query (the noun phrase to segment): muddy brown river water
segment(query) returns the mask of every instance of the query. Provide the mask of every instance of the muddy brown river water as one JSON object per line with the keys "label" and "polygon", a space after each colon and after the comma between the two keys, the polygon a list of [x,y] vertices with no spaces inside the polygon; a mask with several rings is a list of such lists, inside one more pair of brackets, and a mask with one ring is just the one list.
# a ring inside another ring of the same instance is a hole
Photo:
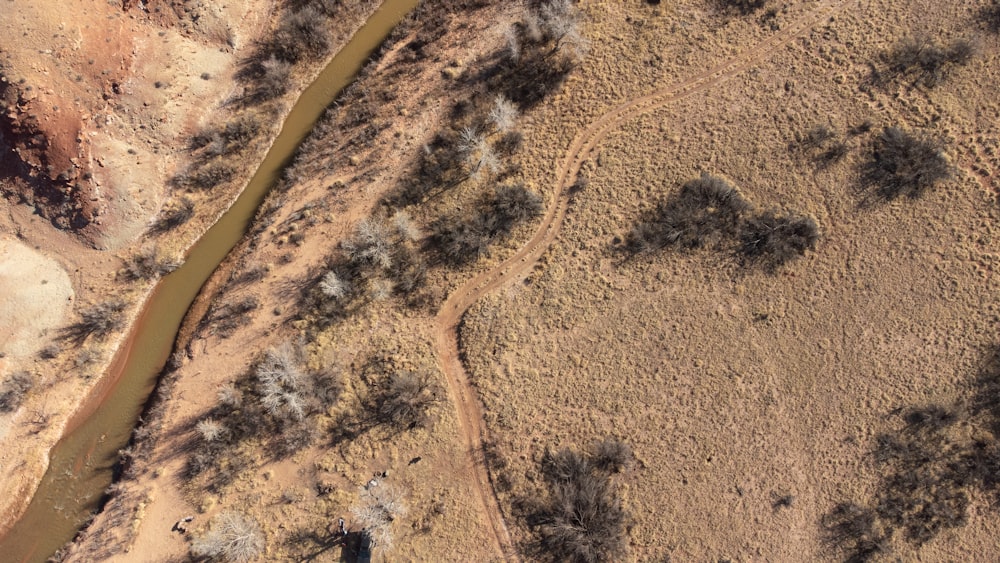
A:
{"label": "muddy brown river water", "polygon": [[98,506],[113,477],[112,472],[119,450],[124,447],[171,351],[180,324],[203,284],[243,236],[258,206],[324,111],[353,79],[372,53],[419,0],[386,0],[297,100],[268,153],[237,201],[190,250],[182,267],[161,280],[146,302],[140,317],[105,377],[93,394],[93,398],[73,419],[68,432],[50,453],[50,466],[25,513],[0,541],[0,562],[43,562],[73,537]]}

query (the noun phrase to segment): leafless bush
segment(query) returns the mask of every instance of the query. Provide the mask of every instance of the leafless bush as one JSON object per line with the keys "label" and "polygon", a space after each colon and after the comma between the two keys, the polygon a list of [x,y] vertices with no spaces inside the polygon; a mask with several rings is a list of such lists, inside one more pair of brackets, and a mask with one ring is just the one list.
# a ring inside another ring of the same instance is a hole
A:
{"label": "leafless bush", "polygon": [[623,558],[627,548],[625,529],[627,515],[617,495],[614,483],[605,470],[597,468],[590,459],[571,449],[562,449],[555,451],[547,451],[542,463],[542,472],[548,485],[548,498],[538,503],[530,519],[538,538],[534,553],[540,560],[579,563],[595,563]]}
{"label": "leafless bush", "polygon": [[628,444],[616,438],[609,437],[595,444],[591,458],[593,463],[596,468],[609,473],[617,473],[623,470],[633,458],[633,454],[631,449]]}
{"label": "leafless bush", "polygon": [[892,50],[883,55],[888,67],[889,78],[897,78],[910,79],[916,84],[931,88],[940,83],[955,66],[964,66],[971,60],[976,50],[975,44],[966,39],[959,39],[946,46],[941,46],[927,37],[905,39]]}
{"label": "leafless bush", "polygon": [[773,211],[767,211],[744,221],[740,229],[740,251],[744,258],[750,262],[760,264],[772,270],[804,254],[806,250],[814,249],[819,237],[819,230],[815,221],[810,217],[788,214],[779,214]]}
{"label": "leafless bush", "polygon": [[196,429],[203,440],[207,442],[215,442],[224,438],[227,432],[225,425],[211,418],[206,418],[199,421],[196,426]]}
{"label": "leafless bush", "polygon": [[986,29],[990,32],[994,34],[1000,33],[1000,3],[994,1],[992,4],[982,7],[978,13],[978,18],[981,23],[985,25]]}
{"label": "leafless bush", "polygon": [[113,299],[106,302],[95,305],[81,312],[81,320],[60,330],[61,337],[78,345],[83,344],[88,338],[93,337],[102,340],[112,333],[121,329],[125,323],[122,316],[126,306],[124,301],[117,299]]}
{"label": "leafless bush", "polygon": [[195,205],[193,201],[187,197],[183,197],[172,204],[165,208],[151,229],[154,234],[160,234],[171,230],[185,223],[193,217]]}
{"label": "leafless bush", "polygon": [[401,490],[388,483],[381,482],[361,490],[358,504],[351,508],[351,512],[357,522],[370,536],[377,547],[387,550],[392,548],[394,537],[392,529],[393,522],[406,514],[408,510],[404,500],[404,495]]}
{"label": "leafless bush", "polygon": [[145,280],[150,280],[170,273],[177,269],[181,264],[168,258],[161,256],[155,246],[148,246],[136,253],[127,260],[121,274],[128,281]]}
{"label": "leafless bush", "polygon": [[486,254],[490,245],[497,240],[508,236],[516,225],[539,216],[542,211],[541,197],[518,184],[500,186],[479,201],[475,214],[468,216],[446,216],[434,222],[431,227],[430,244],[444,262],[456,265],[468,263]]}
{"label": "leafless bush", "polygon": [[766,5],[768,0],[716,0],[719,7],[724,11],[737,13],[741,15],[748,15],[762,8]]}
{"label": "leafless bush", "polygon": [[308,6],[299,10],[288,12],[284,16],[278,28],[262,48],[262,52],[270,56],[291,63],[296,63],[305,57],[320,57],[329,51],[330,45],[327,35],[326,23],[327,19],[324,14],[313,6]]}
{"label": "leafless bush", "polygon": [[242,563],[256,560],[262,555],[265,547],[265,542],[263,534],[258,523],[250,517],[234,512],[226,511],[213,518],[211,528],[207,533],[193,541],[190,549],[193,556],[198,557],[216,558],[237,563]]}
{"label": "leafless bush", "polygon": [[308,399],[309,381],[302,367],[302,359],[296,349],[290,343],[285,343],[280,346],[267,351],[254,371],[259,387],[261,404],[267,413],[279,420],[286,421],[301,421],[306,415]]}
{"label": "leafless bush", "polygon": [[497,131],[505,133],[511,131],[515,126],[519,116],[519,112],[516,106],[502,94],[497,94],[494,100],[494,104],[488,116],[490,122],[493,124]]}
{"label": "leafless bush", "polygon": [[399,429],[406,429],[424,426],[429,420],[429,412],[432,406],[440,401],[437,395],[437,390],[427,374],[407,371],[395,373],[391,375],[385,388],[376,396],[374,405],[377,419],[383,423]]}
{"label": "leafless bush", "polygon": [[202,165],[196,165],[193,170],[177,176],[174,180],[176,183],[184,187],[201,190],[207,190],[230,181],[235,177],[236,171],[234,166],[221,160],[215,160]]}
{"label": "leafless bush", "polygon": [[292,68],[291,64],[272,55],[267,59],[261,62],[257,71],[257,77],[254,85],[253,100],[260,102],[274,99],[284,94],[287,90]]}
{"label": "leafless bush", "polygon": [[0,412],[11,412],[19,408],[34,385],[34,381],[30,374],[23,371],[19,371],[14,373],[5,381],[0,386]]}
{"label": "leafless bush", "polygon": [[341,243],[339,251],[328,258],[327,267],[308,283],[302,304],[305,310],[316,316],[320,324],[327,324],[349,316],[369,302],[387,298],[393,295],[406,296],[420,287],[426,276],[426,267],[416,245],[420,233],[407,214],[399,212],[390,217],[370,217],[360,222],[353,236]]}
{"label": "leafless bush", "polygon": [[684,184],[676,195],[658,204],[645,220],[637,224],[627,237],[625,246],[631,253],[650,252],[673,246],[685,249],[695,249],[718,243],[735,235],[746,214],[752,210],[752,206],[729,182],[706,174]]}
{"label": "leafless bush", "polygon": [[891,200],[903,195],[913,198],[918,198],[935,185],[952,177],[952,168],[944,154],[943,146],[937,141],[919,137],[898,127],[887,127],[875,140],[871,159],[864,166],[863,175],[868,185],[874,186],[875,194],[886,200]]}

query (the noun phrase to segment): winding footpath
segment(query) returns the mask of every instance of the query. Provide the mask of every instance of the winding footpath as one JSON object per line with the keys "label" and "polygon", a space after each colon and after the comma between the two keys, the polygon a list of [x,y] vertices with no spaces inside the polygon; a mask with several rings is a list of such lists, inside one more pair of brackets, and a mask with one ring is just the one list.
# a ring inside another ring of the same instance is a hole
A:
{"label": "winding footpath", "polygon": [[527,275],[556,238],[565,218],[570,200],[570,189],[575,183],[582,167],[602,140],[618,126],[633,118],[704,91],[750,67],[842,9],[851,0],[821,0],[805,15],[770,37],[723,64],[680,83],[628,101],[606,112],[575,136],[558,168],[554,195],[534,236],[512,256],[493,268],[477,275],[455,290],[442,305],[436,317],[436,345],[439,364],[447,380],[450,394],[457,410],[460,429],[470,460],[475,486],[491,529],[495,546],[505,559],[517,561],[519,557],[507,529],[483,456],[485,429],[482,406],[460,359],[458,336],[458,326],[463,316],[474,303],[489,292]]}

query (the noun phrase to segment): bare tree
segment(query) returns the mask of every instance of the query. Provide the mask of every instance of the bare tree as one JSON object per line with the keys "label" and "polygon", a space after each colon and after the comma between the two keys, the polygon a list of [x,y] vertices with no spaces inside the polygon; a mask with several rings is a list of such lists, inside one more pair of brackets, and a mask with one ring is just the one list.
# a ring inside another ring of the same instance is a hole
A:
{"label": "bare tree", "polygon": [[484,134],[477,131],[473,128],[468,127],[461,130],[459,142],[459,150],[464,155],[464,159],[469,172],[469,176],[478,180],[485,169],[494,174],[500,171],[500,159]]}
{"label": "bare tree", "polygon": [[519,116],[519,113],[516,106],[502,94],[498,94],[495,98],[493,107],[488,115],[489,119],[500,132],[507,132],[513,129]]}
{"label": "bare tree", "polygon": [[348,293],[349,287],[348,282],[342,279],[336,272],[331,270],[325,274],[319,283],[319,290],[326,296],[335,299],[341,299]]}
{"label": "bare tree", "polygon": [[389,484],[383,483],[376,483],[362,489],[360,493],[359,504],[352,508],[351,512],[355,519],[371,537],[375,546],[386,550],[391,549],[393,542],[392,522],[407,513],[407,507],[403,499],[404,495],[400,489]]}
{"label": "bare tree", "polygon": [[569,0],[552,0],[542,5],[539,12],[542,31],[547,38],[554,42],[553,50],[557,51],[567,48],[577,57],[582,58],[586,53],[589,47],[589,43],[582,33],[582,16],[574,4]]}
{"label": "bare tree", "polygon": [[218,558],[236,563],[243,563],[255,560],[262,554],[265,546],[264,537],[259,525],[256,521],[244,515],[234,512],[222,512],[213,519],[210,531],[193,541],[190,549],[192,556],[199,557]]}
{"label": "bare tree", "polygon": [[301,359],[297,350],[287,342],[280,346],[269,350],[255,370],[255,374],[260,384],[261,402],[266,411],[280,420],[289,419],[300,421],[306,416],[306,402],[304,394],[309,384],[308,379],[301,367]]}

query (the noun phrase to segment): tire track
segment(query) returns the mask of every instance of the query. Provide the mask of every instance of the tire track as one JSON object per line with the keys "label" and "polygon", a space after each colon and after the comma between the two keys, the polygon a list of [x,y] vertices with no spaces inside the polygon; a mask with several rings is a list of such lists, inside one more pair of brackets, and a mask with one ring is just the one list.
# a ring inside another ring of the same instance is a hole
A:
{"label": "tire track", "polygon": [[475,276],[450,294],[439,310],[435,320],[435,340],[440,368],[446,377],[451,398],[455,405],[476,488],[492,533],[495,547],[508,560],[519,560],[506,525],[482,455],[485,430],[482,407],[461,361],[458,343],[458,324],[472,304],[487,293],[516,279],[526,276],[555,239],[565,218],[570,200],[569,188],[575,183],[582,167],[602,140],[618,126],[635,117],[704,91],[749,68],[842,8],[848,0],[820,0],[808,14],[738,56],[703,73],[675,85],[628,101],[606,112],[575,137],[557,171],[555,194],[534,236],[512,256],[497,266]]}

